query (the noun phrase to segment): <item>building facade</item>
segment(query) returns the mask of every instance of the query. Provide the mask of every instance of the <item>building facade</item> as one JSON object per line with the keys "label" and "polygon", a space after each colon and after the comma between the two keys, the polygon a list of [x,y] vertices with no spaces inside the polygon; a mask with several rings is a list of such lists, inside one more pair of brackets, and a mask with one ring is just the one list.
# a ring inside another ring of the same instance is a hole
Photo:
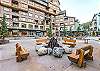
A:
{"label": "building facade", "polygon": [[66,27],[66,31],[73,31],[75,26],[75,17],[66,16],[66,10],[62,11],[56,16],[56,21],[58,28],[60,32],[60,35],[64,34],[63,33],[64,25]]}
{"label": "building facade", "polygon": [[34,35],[41,36],[46,35],[46,33],[45,33],[47,29],[48,29],[50,24],[51,24],[54,32],[56,30],[55,21],[56,23],[55,19],[55,16],[59,14],[60,10],[60,4],[59,0],[0,0],[0,18],[4,17],[3,16],[3,14],[5,14],[7,19],[7,24],[9,31],[9,35],[12,36],[36,36]]}
{"label": "building facade", "polygon": [[100,13],[96,13],[98,14],[94,14],[94,16],[93,16],[90,28],[90,31],[91,35],[97,36],[95,35],[100,35]]}

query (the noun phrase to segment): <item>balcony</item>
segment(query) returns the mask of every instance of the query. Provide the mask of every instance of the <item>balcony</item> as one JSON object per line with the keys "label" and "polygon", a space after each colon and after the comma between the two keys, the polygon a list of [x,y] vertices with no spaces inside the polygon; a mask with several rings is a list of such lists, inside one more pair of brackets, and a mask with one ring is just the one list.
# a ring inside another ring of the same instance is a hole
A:
{"label": "balcony", "polygon": [[35,2],[45,6],[49,5],[48,4],[46,0],[30,0],[31,2]]}
{"label": "balcony", "polygon": [[12,21],[15,23],[19,23],[19,17],[17,16],[12,16]]}
{"label": "balcony", "polygon": [[12,0],[13,5],[14,4],[18,4],[18,0]]}
{"label": "balcony", "polygon": [[13,23],[13,27],[16,28],[20,27],[19,26],[19,23]]}
{"label": "balcony", "polygon": [[12,7],[14,8],[18,8],[18,5],[12,3]]}

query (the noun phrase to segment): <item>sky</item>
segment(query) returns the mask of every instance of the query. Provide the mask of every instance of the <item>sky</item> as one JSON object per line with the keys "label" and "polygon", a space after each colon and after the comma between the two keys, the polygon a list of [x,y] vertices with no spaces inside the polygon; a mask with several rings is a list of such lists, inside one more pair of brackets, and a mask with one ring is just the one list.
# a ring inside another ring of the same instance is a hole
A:
{"label": "sky", "polygon": [[59,0],[60,2],[61,11],[62,10],[66,10],[66,14],[69,16],[73,16],[77,18],[77,20],[78,18],[80,22],[83,23],[87,22],[92,20],[94,14],[100,12],[100,0]]}

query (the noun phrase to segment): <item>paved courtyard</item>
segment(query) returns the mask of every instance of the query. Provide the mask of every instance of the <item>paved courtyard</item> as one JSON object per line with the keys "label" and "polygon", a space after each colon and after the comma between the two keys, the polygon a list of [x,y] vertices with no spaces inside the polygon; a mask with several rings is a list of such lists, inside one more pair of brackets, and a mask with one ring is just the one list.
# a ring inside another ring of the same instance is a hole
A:
{"label": "paved courtyard", "polygon": [[[0,71],[100,71],[100,42],[94,40],[90,40],[89,43],[90,44],[94,46],[94,53],[93,51],[94,60],[93,62],[89,62],[87,63],[87,67],[85,68],[80,68],[76,66],[78,65],[73,64],[75,65],[70,65],[70,62],[67,57],[67,54],[64,54],[62,58],[55,58],[55,57],[51,55],[39,56],[36,54],[35,49],[36,44],[35,43],[35,39],[31,38],[23,38],[19,40],[10,40],[10,43],[4,45],[0,45]],[[17,42],[21,43],[23,47],[27,48],[30,53],[30,55],[28,59],[29,60],[24,61],[20,63],[18,63],[16,62],[15,53],[15,46]],[[74,49],[79,48],[85,45],[84,43],[85,42],[81,40],[77,40],[77,44],[75,48],[72,50],[76,50]]]}

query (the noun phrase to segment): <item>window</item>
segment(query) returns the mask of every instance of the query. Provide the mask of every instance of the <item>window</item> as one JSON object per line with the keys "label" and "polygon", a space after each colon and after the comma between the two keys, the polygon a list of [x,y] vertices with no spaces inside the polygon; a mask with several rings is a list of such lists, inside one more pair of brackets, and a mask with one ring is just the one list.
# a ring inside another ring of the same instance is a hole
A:
{"label": "window", "polygon": [[26,18],[22,17],[24,18],[21,18],[21,21],[26,21]]}
{"label": "window", "polygon": [[74,22],[70,22],[70,24],[74,24]]}
{"label": "window", "polygon": [[13,27],[19,27],[19,23],[13,23]]}
{"label": "window", "polygon": [[24,28],[26,28],[26,24],[22,23],[21,27]]}
{"label": "window", "polygon": [[63,21],[63,19],[60,19],[60,21]]}
{"label": "window", "polygon": [[10,2],[10,0],[2,0],[5,2]]}
{"label": "window", "polygon": [[27,5],[26,4],[22,4],[22,8],[27,8]]}
{"label": "window", "polygon": [[33,14],[31,13],[29,13],[29,15],[31,18]]}
{"label": "window", "polygon": [[35,18],[38,18],[38,15],[35,14]]}
{"label": "window", "polygon": [[65,25],[68,25],[68,23],[65,23]]}
{"label": "window", "polygon": [[60,23],[60,26],[63,26],[64,24],[65,23]]}
{"label": "window", "polygon": [[29,11],[33,11],[33,9],[29,8]]}
{"label": "window", "polygon": [[38,23],[38,20],[35,20],[36,23]]}
{"label": "window", "polygon": [[4,7],[4,11],[8,11],[9,13],[10,9],[8,8]]}
{"label": "window", "polygon": [[6,18],[10,18],[10,15],[9,14],[5,14],[6,16]]}
{"label": "window", "polygon": [[35,29],[38,29],[38,25],[35,25]]}
{"label": "window", "polygon": [[40,26],[40,29],[43,30],[43,26]]}
{"label": "window", "polygon": [[33,22],[33,19],[28,19],[28,22]]}
{"label": "window", "polygon": [[45,22],[43,21],[41,21],[41,23],[43,26]]}
{"label": "window", "polygon": [[44,17],[42,16],[40,16],[40,19],[44,19]]}
{"label": "window", "polygon": [[25,12],[21,12],[22,15],[26,16],[28,14]]}
{"label": "window", "polygon": [[28,27],[29,29],[33,29],[33,25],[29,24]]}
{"label": "window", "polygon": [[49,28],[46,28],[46,30],[49,30]]}
{"label": "window", "polygon": [[18,18],[13,18],[13,21],[19,21]]}

